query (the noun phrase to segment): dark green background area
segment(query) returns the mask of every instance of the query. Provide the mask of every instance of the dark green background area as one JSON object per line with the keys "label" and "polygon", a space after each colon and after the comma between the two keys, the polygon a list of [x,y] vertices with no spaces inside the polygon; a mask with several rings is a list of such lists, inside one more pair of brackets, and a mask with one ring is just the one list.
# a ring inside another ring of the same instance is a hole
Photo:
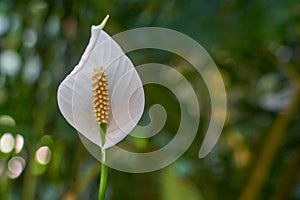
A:
{"label": "dark green background area", "polygon": [[[106,15],[111,15],[104,30],[111,35],[133,28],[151,26],[169,28],[186,34],[201,44],[216,63],[224,80],[227,96],[227,116],[225,125],[219,141],[211,153],[202,160],[197,157],[210,117],[210,102],[207,89],[202,79],[191,66],[181,58],[167,52],[156,50],[146,50],[129,53],[135,65],[151,62],[161,63],[175,67],[189,80],[198,96],[200,102],[201,118],[198,134],[190,147],[181,158],[166,168],[153,172],[141,174],[131,174],[110,169],[107,195],[107,199],[184,200],[230,200],[234,199],[249,200],[253,199],[293,200],[300,199],[300,114],[299,109],[300,87],[300,0],[251,1],[215,0],[209,1],[187,0],[153,1],[123,0],[102,1],[90,0],[81,1],[41,0],[0,0],[0,137],[6,133],[24,136],[25,142],[22,152],[0,153],[0,199],[33,199],[50,200],[96,199],[98,192],[100,165],[98,161],[90,155],[81,142],[75,130],[64,119],[58,109],[56,97],[57,89],[60,83],[78,62],[89,40],[91,25],[99,24]],[[146,111],[141,123],[148,123],[147,109],[152,105],[160,102],[165,105],[168,115],[167,122],[161,133],[150,139],[136,139],[130,136],[120,143],[120,147],[138,152],[145,152],[160,148],[174,137],[180,118],[178,103],[167,89],[156,85],[149,85],[145,87],[146,96]],[[26,162],[25,168],[17,178],[10,178],[8,164],[10,159],[20,155]],[[51,151],[51,159],[47,165],[39,164],[35,158],[35,152],[42,146],[48,146]],[[5,69],[11,69],[6,59],[12,55],[19,68],[12,74],[7,74]],[[13,119],[14,123],[7,121],[8,116]],[[28,70],[30,65],[33,71]]]}

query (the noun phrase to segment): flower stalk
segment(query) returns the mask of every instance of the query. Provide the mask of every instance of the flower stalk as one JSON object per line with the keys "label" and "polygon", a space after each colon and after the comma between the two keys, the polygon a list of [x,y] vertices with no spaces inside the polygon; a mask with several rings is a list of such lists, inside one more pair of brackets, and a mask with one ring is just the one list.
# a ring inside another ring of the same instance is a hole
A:
{"label": "flower stalk", "polygon": [[[105,164],[106,159],[105,150],[106,149],[102,149],[101,152],[101,160],[102,158],[101,169],[100,181],[99,188],[99,193],[98,200],[104,200],[105,198],[107,184],[108,174],[108,168]],[[101,123],[100,126],[100,131],[102,144],[104,145],[105,141],[106,127],[106,123]]]}

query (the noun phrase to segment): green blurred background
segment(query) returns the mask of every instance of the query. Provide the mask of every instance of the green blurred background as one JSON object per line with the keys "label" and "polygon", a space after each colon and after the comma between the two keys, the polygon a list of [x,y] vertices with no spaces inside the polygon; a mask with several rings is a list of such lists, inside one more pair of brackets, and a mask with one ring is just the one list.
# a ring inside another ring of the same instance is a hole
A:
{"label": "green blurred background", "polygon": [[[111,35],[136,27],[155,26],[173,29],[188,35],[200,43],[209,53],[219,68],[225,83],[228,101],[227,119],[221,138],[211,153],[205,159],[198,159],[198,153],[210,116],[210,103],[206,87],[201,78],[184,60],[165,52],[150,50],[129,54],[135,64],[156,62],[174,66],[184,74],[193,85],[199,95],[201,114],[199,133],[186,153],[178,160],[169,166],[156,172],[137,174],[125,173],[110,169],[107,195],[107,199],[113,199],[212,200],[219,199],[226,200],[239,199],[243,200],[260,199],[300,199],[300,117],[299,107],[300,85],[300,0],[251,1],[217,0],[207,1],[189,0],[152,1],[138,0],[114,0],[110,1],[90,0],[81,1],[69,0],[28,0],[0,0],[0,168],[0,199],[35,199],[50,200],[97,199],[100,163],[87,152],[74,129],[67,123],[60,113],[57,106],[56,95],[58,85],[78,62],[89,40],[91,25],[98,24],[108,13],[110,17],[105,29]],[[140,140],[129,137],[118,145],[138,152],[145,152],[159,148],[161,144],[172,139],[172,134],[178,127],[179,105],[165,89],[152,84],[144,88],[147,96],[146,109],[153,104],[161,102],[165,105],[169,116],[165,128],[154,139]],[[147,122],[147,114],[141,120]],[[163,100],[168,96],[171,100]]]}

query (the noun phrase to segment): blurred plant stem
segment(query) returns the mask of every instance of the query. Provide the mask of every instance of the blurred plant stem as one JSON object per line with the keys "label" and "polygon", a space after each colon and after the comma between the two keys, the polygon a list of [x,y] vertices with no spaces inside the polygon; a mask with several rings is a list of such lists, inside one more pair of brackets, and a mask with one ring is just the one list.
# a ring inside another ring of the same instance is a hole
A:
{"label": "blurred plant stem", "polygon": [[69,192],[68,192],[61,198],[64,200],[73,200],[78,199],[78,198],[82,192],[86,189],[95,178],[96,177],[97,177],[100,172],[100,165],[97,161],[96,163],[89,167],[89,169],[84,174],[79,177],[77,177],[75,183]]}
{"label": "blurred plant stem", "polygon": [[288,164],[287,169],[283,174],[280,181],[278,182],[276,191],[273,197],[271,198],[274,200],[291,199],[290,194],[291,196],[291,188],[292,190],[294,184],[296,183],[298,178],[300,175],[300,170],[299,172],[300,166],[300,147],[298,147],[298,148],[294,150],[293,154],[291,155],[293,159],[289,160],[290,161]]}
{"label": "blurred plant stem", "polygon": [[0,191],[0,199],[11,199],[11,194],[13,193],[11,193],[13,186],[13,182],[8,177],[3,174],[0,177],[0,186],[1,184]]}
{"label": "blurred plant stem", "polygon": [[23,186],[22,191],[22,199],[35,199],[35,194],[38,178],[32,172],[32,167],[34,159],[34,150],[35,149],[31,148],[29,150],[28,160],[30,161],[25,169]]}
{"label": "blurred plant stem", "polygon": [[239,198],[241,200],[255,200],[259,194],[265,180],[274,158],[277,152],[280,148],[283,143],[285,134],[289,124],[293,117],[299,105],[300,95],[300,79],[296,72],[291,66],[285,65],[280,69],[282,69],[291,83],[294,89],[294,93],[290,101],[286,107],[277,117],[266,139],[265,145],[264,145],[260,155],[257,160],[256,164],[257,163],[249,177],[249,180],[241,194]]}

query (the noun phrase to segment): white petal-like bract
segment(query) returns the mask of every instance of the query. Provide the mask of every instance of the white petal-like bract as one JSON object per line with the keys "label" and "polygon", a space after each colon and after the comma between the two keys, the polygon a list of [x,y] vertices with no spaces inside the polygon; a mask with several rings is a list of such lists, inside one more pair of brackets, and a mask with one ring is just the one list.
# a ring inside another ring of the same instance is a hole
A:
{"label": "white petal-like bract", "polygon": [[[102,30],[108,18],[107,16],[100,25],[91,27],[91,37],[88,45],[79,63],[67,77],[63,81],[59,86],[57,95],[59,108],[61,112],[68,122],[81,134],[89,140],[103,149],[111,147],[122,140],[137,124],[142,115],[144,107],[144,93],[141,80],[132,63],[119,46],[106,32]],[[107,75],[110,100],[110,109],[109,120],[107,124],[106,140],[103,148],[101,145],[101,141],[99,124],[95,120],[93,106],[93,95],[92,80],[93,68],[103,67]]]}

